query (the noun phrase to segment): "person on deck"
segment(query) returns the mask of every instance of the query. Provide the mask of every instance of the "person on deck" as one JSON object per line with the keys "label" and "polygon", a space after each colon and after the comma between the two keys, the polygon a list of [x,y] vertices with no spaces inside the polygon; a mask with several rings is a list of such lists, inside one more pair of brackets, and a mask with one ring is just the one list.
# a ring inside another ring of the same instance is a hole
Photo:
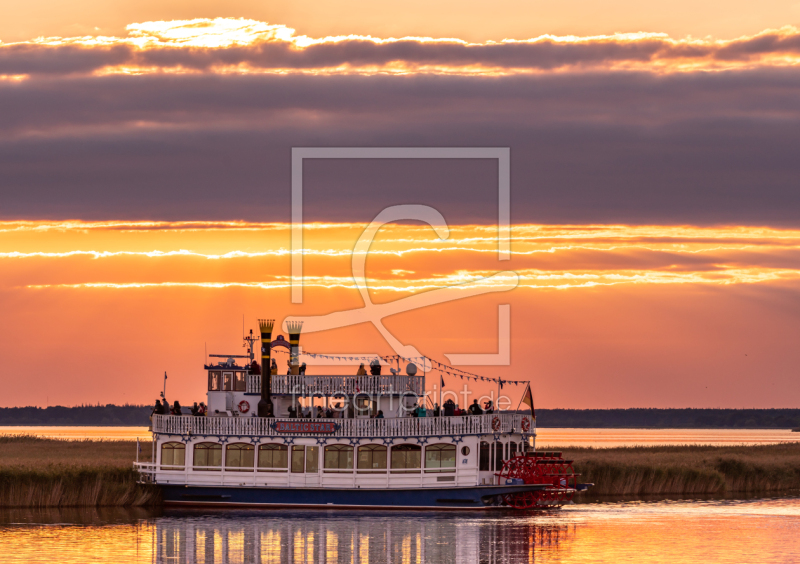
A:
{"label": "person on deck", "polygon": [[200,402],[198,409],[197,415],[200,416],[206,416],[207,410],[206,406],[205,406],[204,402]]}
{"label": "person on deck", "polygon": [[305,362],[303,362],[300,367],[299,370],[299,374],[301,375],[305,375],[307,366]]}
{"label": "person on deck", "polygon": [[171,411],[168,403],[166,399],[167,398],[162,398],[161,402],[162,404],[162,411],[164,415],[169,415]]}
{"label": "person on deck", "polygon": [[440,407],[438,403],[435,403],[434,406],[433,413],[433,417],[439,417],[441,413]]}
{"label": "person on deck", "polygon": [[158,399],[155,401],[155,405],[151,415],[162,415],[164,414],[164,410],[162,405],[160,401]]}
{"label": "person on deck", "polygon": [[482,415],[483,411],[478,403],[478,400],[473,400],[473,404],[469,406],[468,411],[470,415]]}
{"label": "person on deck", "polygon": [[175,400],[172,408],[171,413],[173,415],[182,415],[182,408],[178,400]]}
{"label": "person on deck", "polygon": [[427,417],[427,412],[426,408],[424,404],[420,404],[418,408],[417,416],[421,418],[423,418]]}
{"label": "person on deck", "polygon": [[327,418],[329,419],[333,417],[333,412],[330,406],[328,406],[325,411],[325,418]]}
{"label": "person on deck", "polygon": [[455,414],[455,404],[452,399],[449,399],[444,402],[444,415],[448,417],[456,415]]}
{"label": "person on deck", "polygon": [[366,370],[363,363],[361,363],[359,368],[357,372],[357,375],[361,376],[362,375],[366,375]]}
{"label": "person on deck", "polygon": [[377,419],[384,419],[384,415],[382,410],[379,410],[376,416]]}
{"label": "person on deck", "polygon": [[296,418],[297,416],[297,412],[294,406],[290,405],[288,408],[288,418]]}
{"label": "person on deck", "polygon": [[376,358],[370,362],[370,367],[371,375],[380,375],[381,373],[381,368],[380,361]]}
{"label": "person on deck", "polygon": [[493,412],[493,403],[490,399],[484,403],[484,413],[487,414],[492,414]]}
{"label": "person on deck", "polygon": [[193,416],[197,416],[197,414],[199,407],[197,402],[194,402],[193,406],[190,409],[191,415]]}
{"label": "person on deck", "polygon": [[322,407],[321,406],[317,406],[316,418],[323,418],[324,416],[324,412]]}
{"label": "person on deck", "polygon": [[273,358],[271,362],[271,375],[277,375],[278,373],[278,366],[276,361],[277,360]]}

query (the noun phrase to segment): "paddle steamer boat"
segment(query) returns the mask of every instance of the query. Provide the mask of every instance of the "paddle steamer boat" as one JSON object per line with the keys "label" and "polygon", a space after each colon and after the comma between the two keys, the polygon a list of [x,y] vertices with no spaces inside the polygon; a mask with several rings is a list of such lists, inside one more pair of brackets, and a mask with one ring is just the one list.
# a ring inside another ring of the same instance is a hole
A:
{"label": "paddle steamer boat", "polygon": [[[153,462],[136,462],[141,481],[159,485],[166,505],[247,507],[290,506],[340,508],[542,508],[570,502],[573,494],[587,486],[578,484],[570,462],[556,453],[535,451],[536,425],[531,414],[495,411],[478,415],[449,415],[412,417],[413,409],[425,395],[425,379],[413,363],[385,375],[383,367],[373,366],[371,375],[307,375],[299,362],[300,324],[289,324],[289,343],[281,336],[272,341],[272,320],[260,320],[261,366],[251,352],[260,339],[251,335],[246,338],[250,356],[213,355],[225,359],[205,366],[208,384],[206,416],[176,415],[152,415]],[[292,418],[300,403],[331,407],[335,417]],[[289,353],[289,374],[279,375],[271,366],[272,351],[283,348]]]}

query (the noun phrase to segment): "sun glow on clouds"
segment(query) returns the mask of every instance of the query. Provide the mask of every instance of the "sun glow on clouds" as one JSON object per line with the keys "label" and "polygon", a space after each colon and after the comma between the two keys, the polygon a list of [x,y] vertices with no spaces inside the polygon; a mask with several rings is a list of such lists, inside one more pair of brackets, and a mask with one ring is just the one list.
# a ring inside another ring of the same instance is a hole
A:
{"label": "sun glow on clouds", "polygon": [[[18,80],[36,73],[38,68],[25,72],[30,50],[44,49],[35,60],[47,59],[47,48],[61,61],[76,56],[75,71],[64,63],[62,74],[81,73],[101,76],[112,74],[193,73],[244,74],[255,73],[352,74],[401,74],[416,73],[501,75],[594,70],[613,71],[686,72],[753,68],[757,66],[794,66],[800,63],[799,30],[791,26],[730,40],[684,38],[674,39],[663,33],[643,32],[587,36],[559,36],[547,34],[532,38],[470,43],[457,38],[401,37],[380,38],[369,35],[346,35],[315,38],[297,34],[291,27],[248,19],[220,18],[156,21],[129,24],[126,37],[94,36],[37,38],[26,42],[0,45],[0,57],[13,61],[16,53],[21,53],[20,72],[8,76]],[[87,62],[85,53],[96,53],[97,61]],[[66,48],[79,49],[80,53],[55,52]]]}
{"label": "sun glow on clouds", "polygon": [[[468,289],[486,283],[484,279],[504,269],[518,273],[520,289],[576,289],[629,284],[640,285],[697,284],[714,285],[751,284],[800,280],[800,231],[740,226],[709,228],[686,226],[600,226],[517,225],[513,227],[511,263],[497,264],[495,228],[484,226],[451,226],[451,237],[439,241],[428,227],[395,225],[382,228],[369,253],[368,282],[374,292],[415,292],[455,285]],[[288,288],[290,283],[290,225],[235,222],[70,222],[0,222],[0,285],[16,288],[119,289],[191,287],[217,289],[240,287],[264,289]],[[351,270],[352,247],[364,226],[357,224],[312,224],[307,227],[304,283],[307,287],[356,289]],[[502,275],[488,283],[499,286],[509,282]],[[157,260],[157,269],[148,265]]]}

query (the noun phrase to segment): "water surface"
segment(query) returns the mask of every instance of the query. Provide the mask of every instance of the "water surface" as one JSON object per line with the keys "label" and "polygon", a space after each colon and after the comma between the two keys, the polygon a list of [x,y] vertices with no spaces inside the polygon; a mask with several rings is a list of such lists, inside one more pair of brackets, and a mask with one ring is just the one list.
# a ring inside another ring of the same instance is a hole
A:
{"label": "water surface", "polygon": [[49,563],[72,564],[92,562],[179,564],[237,564],[290,562],[405,563],[515,563],[519,562],[564,563],[627,562],[692,563],[696,562],[749,563],[784,563],[800,561],[800,497],[785,497],[776,499],[592,503],[576,505],[546,513],[482,512],[370,512],[257,510],[244,512],[170,512],[149,515],[141,511],[0,511],[0,552],[3,563]]}
{"label": "water surface", "polygon": [[[645,445],[714,445],[718,446],[776,444],[783,442],[800,442],[800,433],[789,430],[763,429],[745,429],[741,430],[719,429],[603,429],[581,428],[538,428],[537,448],[542,448],[574,446],[611,447]],[[64,439],[149,440],[151,435],[147,427],[75,426],[70,427],[48,426],[0,426],[0,435],[22,434]]]}

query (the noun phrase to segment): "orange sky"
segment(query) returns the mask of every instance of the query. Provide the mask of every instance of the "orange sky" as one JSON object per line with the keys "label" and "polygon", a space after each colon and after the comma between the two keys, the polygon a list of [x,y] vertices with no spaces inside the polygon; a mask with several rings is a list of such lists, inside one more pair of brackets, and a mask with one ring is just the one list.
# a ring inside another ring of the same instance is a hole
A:
{"label": "orange sky", "polygon": [[[504,270],[517,271],[521,283],[516,289],[398,314],[386,320],[387,327],[403,342],[442,362],[444,354],[497,351],[497,305],[511,303],[513,360],[508,367],[461,367],[489,376],[532,380],[538,404],[549,407],[769,407],[795,406],[798,326],[797,292],[800,288],[800,231],[748,227],[514,226],[511,261],[498,262],[491,228],[452,225],[450,239],[440,242],[427,226],[384,227],[366,263],[374,302],[379,303]],[[96,402],[149,402],[156,396],[164,369],[169,372],[169,397],[192,402],[203,395],[204,344],[212,353],[239,354],[243,313],[247,329],[256,327],[256,318],[325,313],[362,306],[350,275],[350,253],[360,230],[355,224],[312,225],[305,231],[305,303],[290,305],[288,225],[235,223],[100,223],[4,222],[0,224],[0,299],[5,316],[0,336],[4,345],[5,405]],[[392,353],[372,326],[362,325],[303,336],[302,343],[308,351],[324,353]],[[460,380],[446,375],[446,389],[462,389]],[[471,383],[472,390],[483,394],[491,389]]]}
{"label": "orange sky", "polygon": [[30,0],[26,2],[7,2],[0,6],[0,39],[6,42],[19,41],[41,36],[114,35],[120,35],[128,24],[142,21],[224,17],[241,17],[285,24],[311,36],[359,34],[386,37],[418,36],[456,37],[471,41],[481,41],[531,37],[546,33],[588,35],[643,31],[664,32],[676,37],[694,36],[727,39],[753,34],[765,29],[800,24],[800,5],[794,0],[768,0],[756,3],[740,1],[698,0],[660,0],[646,3],[626,0],[599,3],[588,0],[569,0],[558,2],[539,0],[501,0],[490,3],[468,0],[381,2],[362,0],[346,0],[333,3],[305,0],[263,2],[252,0],[229,0],[222,5],[214,0],[122,0],[111,3],[98,0],[82,0],[77,3],[66,3],[56,0]]}
{"label": "orange sky", "polygon": [[[452,227],[449,239],[437,241],[429,227],[406,225],[383,228],[366,261],[373,301],[388,302],[449,285],[472,289],[485,277],[507,269],[520,279],[516,288],[394,315],[385,324],[399,339],[441,362],[445,354],[496,352],[498,305],[511,304],[511,365],[461,368],[514,380],[531,378],[538,406],[553,407],[796,407],[800,288],[800,166],[800,5],[795,0],[762,2],[630,1],[373,2],[129,1],[116,2],[35,0],[0,4],[0,292],[3,405],[152,402],[168,370],[170,398],[187,403],[203,398],[202,352],[241,353],[241,325],[255,329],[256,318],[316,315],[363,306],[351,276],[351,252],[364,224],[389,204],[424,204],[438,209]],[[494,160],[309,161],[304,168],[305,302],[294,306],[290,299],[291,148],[296,147],[503,147],[511,153],[512,260],[496,260],[497,170]],[[311,352],[392,353],[373,326],[361,325],[303,336],[302,344]],[[445,377],[450,390],[463,383]]]}

